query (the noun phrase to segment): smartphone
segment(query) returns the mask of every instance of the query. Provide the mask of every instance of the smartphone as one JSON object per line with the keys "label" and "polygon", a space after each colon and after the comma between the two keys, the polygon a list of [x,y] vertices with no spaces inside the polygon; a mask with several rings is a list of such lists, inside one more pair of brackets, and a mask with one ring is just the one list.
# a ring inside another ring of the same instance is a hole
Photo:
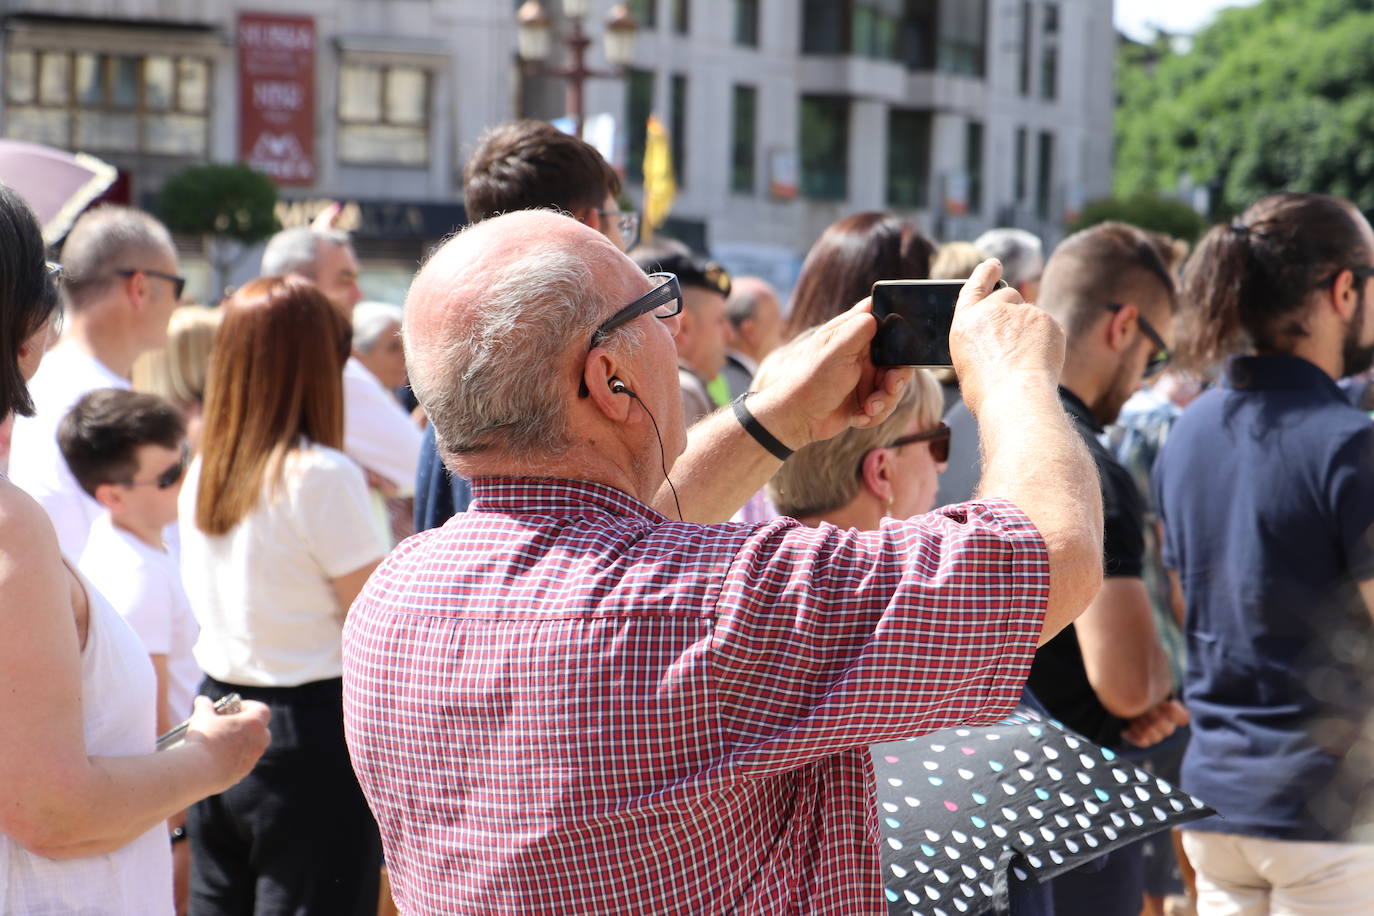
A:
{"label": "smartphone", "polygon": [[[878,322],[878,330],[871,344],[872,361],[876,367],[912,367],[931,368],[950,367],[952,363],[949,347],[949,334],[958,298],[966,280],[880,280],[872,286],[873,313]],[[996,289],[1006,288],[1006,282],[999,280]]]}

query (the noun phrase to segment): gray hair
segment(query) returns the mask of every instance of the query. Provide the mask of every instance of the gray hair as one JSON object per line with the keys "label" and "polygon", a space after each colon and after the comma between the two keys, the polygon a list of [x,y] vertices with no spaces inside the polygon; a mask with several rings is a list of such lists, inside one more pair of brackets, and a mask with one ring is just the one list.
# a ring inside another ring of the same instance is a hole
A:
{"label": "gray hair", "polygon": [[68,235],[62,248],[63,282],[70,307],[78,311],[107,289],[117,270],[130,270],[152,267],[140,261],[149,255],[165,253],[175,256],[175,249],[170,233],[162,223],[146,212],[124,206],[104,205],[88,212],[79,218]]}
{"label": "gray hair", "polygon": [[1003,266],[1003,276],[1009,286],[1018,287],[1024,283],[1037,279],[1043,272],[1045,262],[1042,243],[1038,237],[1025,230],[1013,228],[997,228],[984,233],[972,245],[990,257],[999,259]]}
{"label": "gray hair", "polygon": [[294,274],[311,279],[315,279],[320,245],[327,244],[344,247],[351,246],[350,237],[346,232],[335,230],[319,230],[307,226],[284,229],[278,232],[268,241],[262,257],[260,272],[261,276],[283,276]]}
{"label": "gray hair", "polygon": [[353,347],[361,353],[368,353],[376,346],[385,330],[392,324],[399,326],[403,324],[403,310],[400,306],[382,302],[366,301],[358,304],[352,311]]}
{"label": "gray hair", "polygon": [[[455,329],[444,346],[412,338],[408,322],[402,326],[411,385],[434,427],[441,453],[449,457],[490,450],[512,455],[558,457],[573,444],[565,406],[567,377],[565,367],[570,345],[586,348],[598,324],[611,312],[611,302],[601,290],[593,265],[558,248],[532,245],[524,253],[489,270],[483,279],[480,303],[473,310],[473,318]],[[608,345],[619,351],[639,346],[643,332],[627,325],[614,333]]]}
{"label": "gray hair", "polygon": [[738,329],[744,322],[755,316],[761,296],[762,288],[752,283],[736,283],[732,288],[731,293],[726,302],[726,316],[734,327]]}

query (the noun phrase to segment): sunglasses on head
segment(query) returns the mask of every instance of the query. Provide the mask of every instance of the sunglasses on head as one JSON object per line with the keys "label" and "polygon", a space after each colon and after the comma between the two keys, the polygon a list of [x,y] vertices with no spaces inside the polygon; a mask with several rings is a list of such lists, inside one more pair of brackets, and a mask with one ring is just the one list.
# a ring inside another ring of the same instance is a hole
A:
{"label": "sunglasses on head", "polygon": [[142,486],[154,486],[159,490],[169,489],[177,484],[183,477],[190,459],[189,443],[183,441],[179,460],[160,474],[152,481],[135,481],[131,480],[124,482],[125,486],[133,487]]}

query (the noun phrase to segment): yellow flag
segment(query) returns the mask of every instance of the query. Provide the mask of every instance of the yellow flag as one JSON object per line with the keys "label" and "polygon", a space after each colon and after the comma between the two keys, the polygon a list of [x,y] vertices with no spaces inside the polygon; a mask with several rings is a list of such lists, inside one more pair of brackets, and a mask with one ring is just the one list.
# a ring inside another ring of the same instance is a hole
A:
{"label": "yellow flag", "polygon": [[647,133],[643,163],[644,203],[644,224],[649,231],[644,234],[650,236],[652,230],[661,227],[671,211],[676,193],[676,189],[670,141],[667,133],[659,119],[651,115],[647,123]]}

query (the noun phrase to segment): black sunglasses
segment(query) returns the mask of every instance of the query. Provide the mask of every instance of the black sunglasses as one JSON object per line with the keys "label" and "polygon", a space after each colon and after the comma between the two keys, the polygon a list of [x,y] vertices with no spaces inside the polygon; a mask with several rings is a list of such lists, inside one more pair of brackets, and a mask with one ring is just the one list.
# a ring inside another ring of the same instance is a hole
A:
{"label": "black sunglasses", "polygon": [[180,458],[175,464],[165,470],[152,481],[135,481],[131,480],[124,482],[125,486],[133,487],[140,486],[155,486],[159,490],[166,490],[176,485],[183,477],[190,459],[189,444],[186,442],[182,442]]}
{"label": "black sunglasses", "polygon": [[165,280],[173,284],[174,299],[180,301],[187,282],[185,277],[147,269],[126,269],[116,271],[117,276],[130,277],[140,273]]}
{"label": "black sunglasses", "polygon": [[[650,281],[661,281],[653,288],[614,314],[594,330],[588,345],[589,351],[607,338],[611,332],[645,313],[651,312],[659,319],[667,319],[680,313],[683,306],[681,291],[677,275],[665,272],[648,274]],[[585,398],[590,395],[584,378],[579,384],[579,397]]]}
{"label": "black sunglasses", "polygon": [[[1161,336],[1148,320],[1137,309],[1137,322],[1142,332],[1154,345],[1156,349],[1151,354],[1148,359],[1142,377],[1150,378],[1162,370],[1171,360],[1172,354]],[[1114,313],[1122,310],[1125,306],[1121,304],[1107,304],[1106,309]]]}
{"label": "black sunglasses", "polygon": [[[945,423],[941,422],[930,429],[901,437],[885,444],[882,448],[898,448],[905,445],[928,441],[931,454],[936,463],[944,463],[948,461],[952,439],[952,430]],[[858,470],[858,475],[862,477],[862,458]]]}

